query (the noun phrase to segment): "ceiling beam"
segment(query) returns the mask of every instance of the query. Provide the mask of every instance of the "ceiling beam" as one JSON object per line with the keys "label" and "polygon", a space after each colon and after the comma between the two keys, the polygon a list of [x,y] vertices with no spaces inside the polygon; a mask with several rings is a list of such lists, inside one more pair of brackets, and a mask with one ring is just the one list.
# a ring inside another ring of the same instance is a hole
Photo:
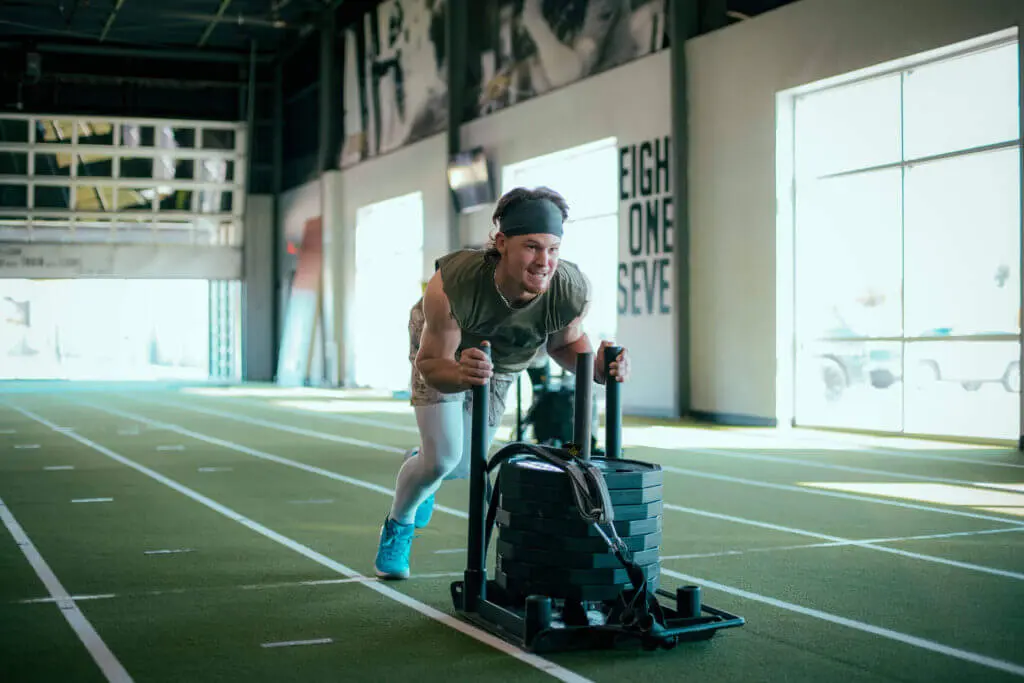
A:
{"label": "ceiling beam", "polygon": [[[110,45],[95,45],[64,43],[32,43],[8,40],[0,42],[0,49],[21,50],[31,49],[38,52],[56,54],[74,54],[119,57],[134,57],[150,59],[162,59],[174,61],[190,61],[228,63],[249,63],[249,53],[239,52],[165,48],[147,48]],[[276,54],[267,52],[257,57],[257,62],[266,63],[274,61]]]}
{"label": "ceiling beam", "polygon": [[223,16],[231,2],[231,0],[221,0],[220,5],[214,19],[211,20],[204,31],[197,44],[197,47],[203,47],[219,21]]}
{"label": "ceiling beam", "polygon": [[99,39],[100,43],[104,41],[115,20],[116,17],[126,0],[117,0],[113,9],[107,19]]}

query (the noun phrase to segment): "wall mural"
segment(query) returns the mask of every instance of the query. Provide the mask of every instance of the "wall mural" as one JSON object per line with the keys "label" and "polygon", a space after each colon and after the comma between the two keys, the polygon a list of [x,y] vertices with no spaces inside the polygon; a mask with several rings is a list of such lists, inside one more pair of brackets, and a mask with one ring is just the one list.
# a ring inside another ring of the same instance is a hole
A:
{"label": "wall mural", "polygon": [[477,116],[485,115],[665,48],[668,44],[667,19],[667,0],[487,0],[470,4],[469,26],[483,26],[485,31],[470,32],[470,100]]}
{"label": "wall mural", "polygon": [[343,75],[345,120],[340,166],[344,167],[393,150],[443,131],[447,126],[447,84],[445,56],[445,0],[385,0],[343,33],[345,60]]}
{"label": "wall mural", "polygon": [[[475,0],[467,4],[469,15],[467,91],[464,121],[486,115],[668,47],[667,0]],[[445,39],[445,0],[385,0],[343,32],[344,58],[344,141],[339,165],[344,168],[446,130],[448,120]]]}

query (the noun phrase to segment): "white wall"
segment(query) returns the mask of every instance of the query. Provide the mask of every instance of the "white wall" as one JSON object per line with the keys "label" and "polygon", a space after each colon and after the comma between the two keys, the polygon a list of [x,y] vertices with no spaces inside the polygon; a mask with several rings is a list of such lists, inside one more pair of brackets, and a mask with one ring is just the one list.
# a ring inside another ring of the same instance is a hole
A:
{"label": "white wall", "polygon": [[[501,190],[501,167],[597,140],[615,136],[627,174],[621,185],[632,196],[632,145],[657,144],[664,158],[671,158],[665,146],[671,131],[669,52],[664,51],[634,61],[572,85],[529,100],[467,124],[461,128],[462,149],[483,146],[493,163],[496,190]],[[660,251],[632,256],[629,251],[630,208],[637,199],[645,216],[648,202],[660,201],[671,192],[671,179],[663,174],[660,192],[644,197],[620,196],[620,238],[619,243],[620,287],[619,343],[631,351],[632,379],[622,392],[623,411],[630,414],[677,415],[678,400],[676,383],[677,347],[672,282],[672,254]],[[490,209],[460,217],[464,244],[481,243],[493,232]],[[648,294],[652,294],[653,311],[647,311]],[[550,184],[557,190],[555,178]],[[604,275],[587,274],[592,278]]]}
{"label": "white wall", "polygon": [[424,207],[424,280],[432,273],[434,260],[448,251],[448,213],[450,198],[446,176],[447,134],[439,134],[388,154],[370,159],[342,171],[334,171],[323,175],[325,202],[325,258],[333,270],[327,284],[332,287],[339,362],[336,379],[346,385],[352,381],[350,345],[346,344],[343,332],[356,323],[350,317],[350,306],[346,306],[354,291],[354,268],[356,212],[360,207],[414,192],[422,192]]}
{"label": "white wall", "polygon": [[1015,0],[803,0],[687,43],[689,98],[691,275],[693,406],[702,411],[770,418],[776,416],[776,92],[1024,24],[1024,1]]}

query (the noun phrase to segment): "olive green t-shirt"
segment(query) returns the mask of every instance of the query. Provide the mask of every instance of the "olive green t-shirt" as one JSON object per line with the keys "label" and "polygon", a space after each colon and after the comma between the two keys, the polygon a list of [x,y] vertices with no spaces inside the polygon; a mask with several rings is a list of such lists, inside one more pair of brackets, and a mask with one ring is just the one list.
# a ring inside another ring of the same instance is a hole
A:
{"label": "olive green t-shirt", "polygon": [[478,346],[485,340],[491,344],[491,356],[495,372],[515,373],[526,369],[539,348],[545,344],[548,336],[562,329],[582,314],[590,294],[587,280],[576,265],[560,259],[548,289],[523,306],[510,308],[499,294],[494,279],[497,260],[481,249],[463,249],[451,253],[437,260],[436,265],[441,274],[444,290],[449,300],[452,314],[462,330],[462,339],[458,353],[471,346]]}

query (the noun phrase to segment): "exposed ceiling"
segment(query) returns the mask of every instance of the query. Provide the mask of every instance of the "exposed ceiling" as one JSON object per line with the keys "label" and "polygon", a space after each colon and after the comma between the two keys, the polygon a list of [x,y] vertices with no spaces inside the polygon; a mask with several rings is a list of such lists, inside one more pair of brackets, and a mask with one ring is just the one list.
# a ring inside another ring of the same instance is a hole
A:
{"label": "exposed ceiling", "polygon": [[340,0],[0,0],[0,42],[35,46],[42,51],[58,51],[63,48],[86,46],[154,50],[192,51],[213,58],[226,54],[247,55],[253,40],[260,55],[270,55],[288,47],[313,30],[325,11],[341,4]]}

